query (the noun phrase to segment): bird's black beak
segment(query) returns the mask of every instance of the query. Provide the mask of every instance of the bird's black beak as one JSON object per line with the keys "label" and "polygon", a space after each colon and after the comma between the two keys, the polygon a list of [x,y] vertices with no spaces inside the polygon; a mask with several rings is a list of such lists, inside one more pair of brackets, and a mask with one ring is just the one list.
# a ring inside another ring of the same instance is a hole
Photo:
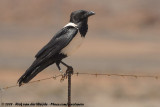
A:
{"label": "bird's black beak", "polygon": [[94,13],[96,12],[91,11],[90,10],[87,14],[88,17],[96,14]]}

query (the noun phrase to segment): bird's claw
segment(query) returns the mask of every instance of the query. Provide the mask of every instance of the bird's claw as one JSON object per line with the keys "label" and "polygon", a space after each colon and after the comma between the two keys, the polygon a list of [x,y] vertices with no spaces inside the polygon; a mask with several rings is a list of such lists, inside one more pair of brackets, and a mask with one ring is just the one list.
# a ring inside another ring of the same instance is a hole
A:
{"label": "bird's claw", "polygon": [[73,74],[73,68],[70,66],[68,66],[66,72],[67,73],[62,72],[62,77],[60,81],[61,82],[65,81],[64,80],[65,78],[66,80],[70,72],[70,74]]}
{"label": "bird's claw", "polygon": [[73,74],[73,68],[71,66],[67,67],[67,70],[66,71],[68,75],[69,73]]}
{"label": "bird's claw", "polygon": [[65,78],[66,80],[67,78],[67,73],[62,72],[62,77],[60,81],[61,82],[63,82]]}

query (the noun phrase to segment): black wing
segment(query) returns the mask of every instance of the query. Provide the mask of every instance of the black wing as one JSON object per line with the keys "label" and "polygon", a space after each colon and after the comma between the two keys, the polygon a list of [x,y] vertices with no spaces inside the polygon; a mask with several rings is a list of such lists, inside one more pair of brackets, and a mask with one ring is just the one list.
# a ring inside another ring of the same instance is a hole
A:
{"label": "black wing", "polygon": [[70,41],[74,38],[78,31],[79,30],[71,26],[67,26],[69,27],[66,27],[62,29],[52,38],[50,42],[39,51],[35,57],[36,57],[36,59],[23,75],[22,75],[18,81],[19,82],[19,86],[21,86],[22,83],[26,83],[30,81],[33,78],[40,72],[47,67],[55,62],[54,60],[51,60],[51,56],[52,58],[55,54],[60,52],[64,47],[68,45]]}
{"label": "black wing", "polygon": [[70,41],[74,38],[78,31],[78,29],[74,27],[70,26],[68,26],[62,29],[58,32],[56,33],[54,37],[50,40],[50,42],[41,49],[35,56],[37,58],[43,59],[44,58],[49,58],[59,52],[66,46],[68,45]]}

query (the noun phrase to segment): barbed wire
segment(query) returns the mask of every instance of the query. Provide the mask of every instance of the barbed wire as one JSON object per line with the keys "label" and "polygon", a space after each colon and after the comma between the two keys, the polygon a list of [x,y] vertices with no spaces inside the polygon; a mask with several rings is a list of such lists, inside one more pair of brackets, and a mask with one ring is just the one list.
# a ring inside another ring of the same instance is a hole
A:
{"label": "barbed wire", "polygon": [[[56,78],[64,75],[60,74],[58,75],[57,75],[50,77],[37,80],[29,82],[25,84],[20,85],[22,86],[28,84],[34,83],[46,80],[52,79],[56,79]],[[0,91],[3,91],[11,88],[18,87],[20,86],[17,84],[15,85],[13,85],[2,88],[0,88]]]}
{"label": "barbed wire", "polygon": [[[73,73],[73,75],[78,75],[76,76],[83,75],[87,75],[87,76],[89,75],[97,77],[100,76],[109,76],[107,77],[111,76],[110,77],[114,76],[119,77],[124,77],[122,78],[127,77],[132,77],[137,79],[138,78],[152,78],[158,80],[160,78],[160,74],[159,76],[155,75],[139,75],[125,74],[121,74],[105,73],[83,73],[75,72],[77,73]],[[70,74],[63,75],[65,74],[61,74],[53,76],[50,77],[37,80],[29,82],[30,83],[22,84],[22,86],[25,85],[38,82],[45,81],[43,80],[55,79],[59,77],[61,77],[60,81],[62,82],[63,80],[68,78],[68,104],[71,104],[71,74],[69,75]],[[3,98],[3,93],[4,91],[9,89],[12,88],[20,86],[17,84],[15,85],[13,85],[2,88],[0,88],[0,102],[2,106],[3,104],[2,100]],[[70,78],[70,82],[69,80]]]}
{"label": "barbed wire", "polygon": [[105,75],[103,76],[113,76],[124,77],[128,77],[141,78],[152,78],[159,79],[160,77],[160,76],[150,75],[141,75],[127,74],[115,74],[107,73],[109,74],[104,73],[106,74],[100,73],[77,73],[79,72],[73,74],[75,74],[80,75],[78,74],[85,75],[95,75],[96,77],[101,75],[101,76]]}
{"label": "barbed wire", "polygon": [[[73,75],[78,75],[76,76],[83,75],[89,75],[97,77],[98,76],[111,76],[124,77],[122,78],[127,77],[142,78],[151,78],[156,79],[156,80],[160,78],[160,76],[154,75],[140,75],[126,74],[119,74],[105,73],[83,73],[75,72],[77,73],[73,73]],[[62,81],[60,82],[64,81],[64,79],[68,78],[63,76],[65,75],[59,74],[59,75],[55,75],[50,77],[37,80],[29,82],[25,84],[22,84],[22,86],[25,85],[38,82],[45,81],[43,80],[55,79],[59,77],[61,77],[60,81]],[[17,84],[15,85],[8,86],[6,87],[0,88],[0,91],[2,91],[12,88],[20,86]]]}

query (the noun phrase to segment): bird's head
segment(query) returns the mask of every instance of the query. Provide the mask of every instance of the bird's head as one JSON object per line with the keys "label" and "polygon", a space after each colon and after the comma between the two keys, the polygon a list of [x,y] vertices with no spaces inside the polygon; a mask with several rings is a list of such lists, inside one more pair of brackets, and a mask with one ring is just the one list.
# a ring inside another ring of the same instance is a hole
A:
{"label": "bird's head", "polygon": [[96,14],[92,11],[80,10],[76,11],[75,11],[71,13],[70,18],[70,22],[77,24],[78,23],[84,20],[88,19],[89,16],[95,15]]}

